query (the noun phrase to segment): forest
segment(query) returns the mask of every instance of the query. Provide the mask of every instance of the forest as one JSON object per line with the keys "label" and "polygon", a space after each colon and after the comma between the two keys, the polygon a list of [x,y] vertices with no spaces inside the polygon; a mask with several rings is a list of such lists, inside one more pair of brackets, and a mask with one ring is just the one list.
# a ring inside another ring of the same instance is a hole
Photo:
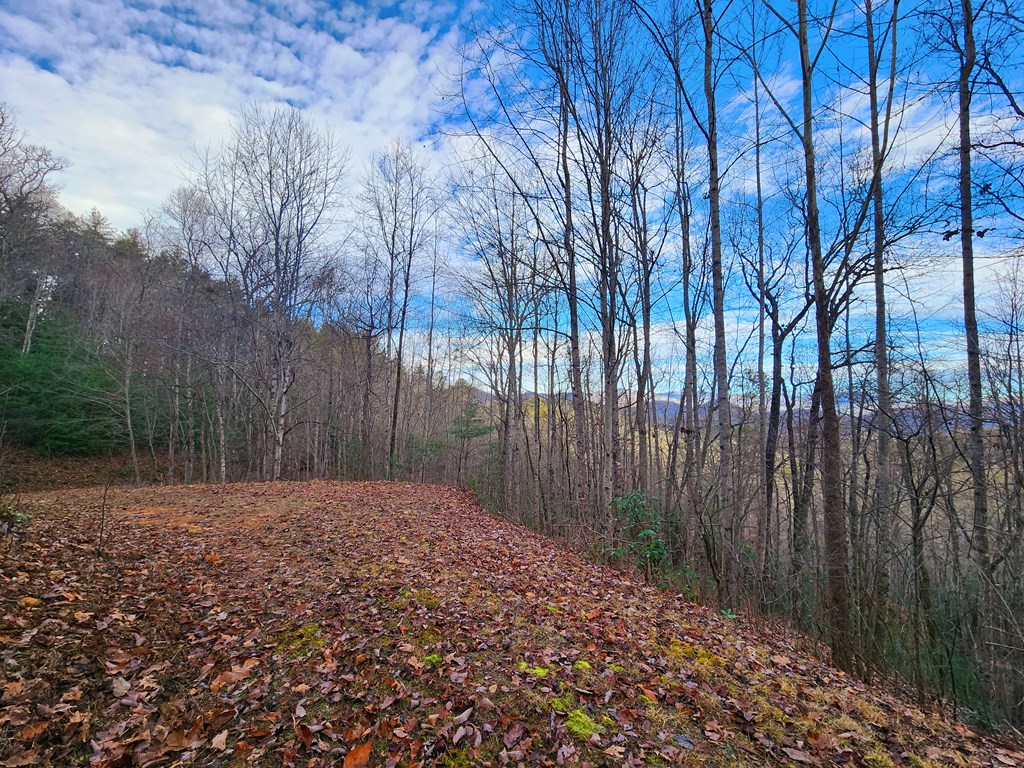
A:
{"label": "forest", "polygon": [[925,701],[940,696],[985,724],[1024,723],[1024,518],[1024,106],[1019,45],[1024,17],[1010,0],[860,0],[857,4],[530,0],[482,9],[473,19],[432,136],[446,147],[444,164],[420,142],[388,143],[360,168],[332,128],[290,104],[253,104],[239,111],[224,142],[187,153],[183,182],[158,211],[139,211],[139,227],[117,232],[99,211],[71,213],[60,204],[60,172],[73,161],[31,141],[9,106],[0,106],[0,410],[3,445],[50,456],[126,455],[125,482],[175,484],[304,479],[401,480],[466,486],[489,508],[722,612],[788,622],[828,650],[833,665],[863,680],[894,680]]}

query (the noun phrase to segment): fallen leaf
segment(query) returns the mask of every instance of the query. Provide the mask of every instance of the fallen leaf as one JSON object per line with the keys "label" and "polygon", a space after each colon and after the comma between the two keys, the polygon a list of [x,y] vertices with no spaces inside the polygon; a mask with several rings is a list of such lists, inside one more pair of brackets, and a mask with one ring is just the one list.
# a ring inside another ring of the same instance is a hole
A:
{"label": "fallen leaf", "polygon": [[34,739],[49,727],[50,721],[46,720],[27,725],[18,732],[18,738],[26,741]]}
{"label": "fallen leaf", "polygon": [[7,757],[1,765],[5,768],[22,768],[25,766],[39,765],[42,761],[42,755],[34,750],[23,750],[12,754]]}
{"label": "fallen leaf", "polygon": [[211,741],[211,747],[220,751],[225,751],[227,747],[226,745],[228,733],[227,728],[215,736]]}
{"label": "fallen leaf", "polygon": [[782,750],[794,761],[801,763],[813,765],[819,765],[820,761],[813,755],[803,750],[793,748],[783,747]]}
{"label": "fallen leaf", "polygon": [[365,768],[368,764],[372,749],[372,742],[367,742],[354,748],[347,753],[343,764],[343,768]]}
{"label": "fallen leaf", "polygon": [[40,606],[42,601],[37,598],[28,596],[25,596],[19,599],[19,604],[26,608],[32,608]]}
{"label": "fallen leaf", "polygon": [[132,687],[130,682],[129,682],[124,678],[119,676],[114,678],[112,684],[114,695],[119,698],[123,697],[128,694]]}
{"label": "fallen leaf", "polygon": [[5,693],[4,698],[12,698],[21,694],[24,688],[24,682],[20,680],[14,680],[5,683],[4,687]]}
{"label": "fallen leaf", "polygon": [[522,738],[525,732],[524,726],[522,722],[517,722],[509,731],[504,734],[503,741],[506,747],[509,749],[513,748]]}

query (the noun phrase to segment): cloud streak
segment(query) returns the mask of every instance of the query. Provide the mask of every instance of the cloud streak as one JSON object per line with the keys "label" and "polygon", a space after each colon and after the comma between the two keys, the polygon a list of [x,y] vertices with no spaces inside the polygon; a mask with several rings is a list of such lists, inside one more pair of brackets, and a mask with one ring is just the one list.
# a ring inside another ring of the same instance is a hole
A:
{"label": "cloud streak", "polygon": [[455,68],[459,6],[440,4],[346,4],[340,9],[318,0],[286,0],[269,7],[245,0],[186,0],[167,5],[135,0],[15,0],[0,11],[0,79],[6,84],[2,97],[14,108],[30,139],[66,156],[73,164],[61,177],[63,203],[78,214],[95,207],[120,228],[139,224],[143,210],[156,208],[182,179],[183,162],[194,148],[213,144],[227,135],[232,115],[247,102],[290,102],[333,130],[340,142],[351,146],[355,169],[388,139],[419,140],[431,131],[446,73]]}

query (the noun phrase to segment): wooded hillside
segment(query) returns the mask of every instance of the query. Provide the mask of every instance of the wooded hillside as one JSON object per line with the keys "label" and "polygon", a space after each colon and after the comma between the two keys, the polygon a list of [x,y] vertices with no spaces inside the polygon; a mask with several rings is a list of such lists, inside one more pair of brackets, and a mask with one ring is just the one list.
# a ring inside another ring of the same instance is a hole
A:
{"label": "wooded hillside", "polygon": [[22,500],[33,518],[24,539],[9,551],[0,573],[4,683],[0,724],[0,764],[7,766],[256,765],[315,766],[714,765],[981,766],[1024,766],[1021,748],[980,735],[946,715],[924,714],[905,699],[858,682],[809,655],[808,640],[771,624],[722,616],[680,596],[652,588],[481,510],[465,490],[406,484],[310,482],[137,489],[112,488],[32,494]]}
{"label": "wooded hillside", "polygon": [[[732,615],[779,619],[828,644],[830,661],[859,680],[895,679],[969,710],[980,728],[1024,723],[1024,227],[1024,68],[1020,3],[963,0],[755,3],[536,0],[468,5],[438,111],[406,141],[383,142],[357,164],[339,128],[287,88],[224,117],[218,141],[182,154],[180,185],[131,229],[114,230],[100,211],[70,213],[60,203],[59,184],[69,161],[20,131],[12,110],[0,104],[0,433],[3,443],[49,456],[126,454],[126,480],[167,484],[292,479],[430,481],[471,487],[486,506]],[[168,28],[207,30],[171,4]],[[337,3],[311,2],[314,15],[338,15]]]}

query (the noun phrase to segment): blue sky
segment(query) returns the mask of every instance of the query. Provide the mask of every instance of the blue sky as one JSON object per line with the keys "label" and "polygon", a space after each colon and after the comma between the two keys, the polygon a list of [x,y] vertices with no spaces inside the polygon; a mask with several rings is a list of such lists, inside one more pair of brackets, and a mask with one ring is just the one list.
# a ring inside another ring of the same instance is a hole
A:
{"label": "blue sky", "polygon": [[96,207],[118,229],[140,224],[143,212],[157,208],[178,183],[193,147],[204,147],[226,136],[233,113],[250,101],[286,101],[302,108],[352,150],[352,171],[358,174],[368,154],[392,138],[429,142],[440,96],[456,63],[463,2],[415,0],[397,3],[330,3],[317,0],[282,0],[266,3],[243,0],[175,0],[167,4],[142,0],[0,0],[0,98],[10,104],[31,141],[47,146],[72,162],[59,178],[64,206],[79,214]]}
{"label": "blue sky", "polygon": [[[58,176],[63,204],[77,214],[96,208],[118,229],[141,225],[145,211],[157,209],[180,182],[194,147],[202,148],[225,137],[238,108],[250,102],[286,101],[300,107],[351,149],[352,175],[359,175],[371,152],[398,137],[443,152],[435,143],[443,92],[453,87],[448,75],[458,70],[463,22],[475,0],[410,0],[398,3],[332,3],[319,0],[281,0],[271,3],[229,0],[0,0],[0,98],[12,107],[31,141],[45,145],[67,158],[72,165]],[[905,289],[930,319],[934,336],[957,335],[959,264],[947,257],[915,271]],[[737,348],[749,336],[753,315],[737,275],[733,285],[732,347]],[[943,114],[922,109],[914,141],[934,142],[933,132],[948,133],[950,124]],[[994,273],[1003,263],[979,261],[981,291],[992,290]],[[790,96],[796,94],[791,62],[781,70],[778,82]],[[666,328],[661,347],[671,350],[674,340]],[[777,161],[785,169],[787,158],[780,152]]]}

